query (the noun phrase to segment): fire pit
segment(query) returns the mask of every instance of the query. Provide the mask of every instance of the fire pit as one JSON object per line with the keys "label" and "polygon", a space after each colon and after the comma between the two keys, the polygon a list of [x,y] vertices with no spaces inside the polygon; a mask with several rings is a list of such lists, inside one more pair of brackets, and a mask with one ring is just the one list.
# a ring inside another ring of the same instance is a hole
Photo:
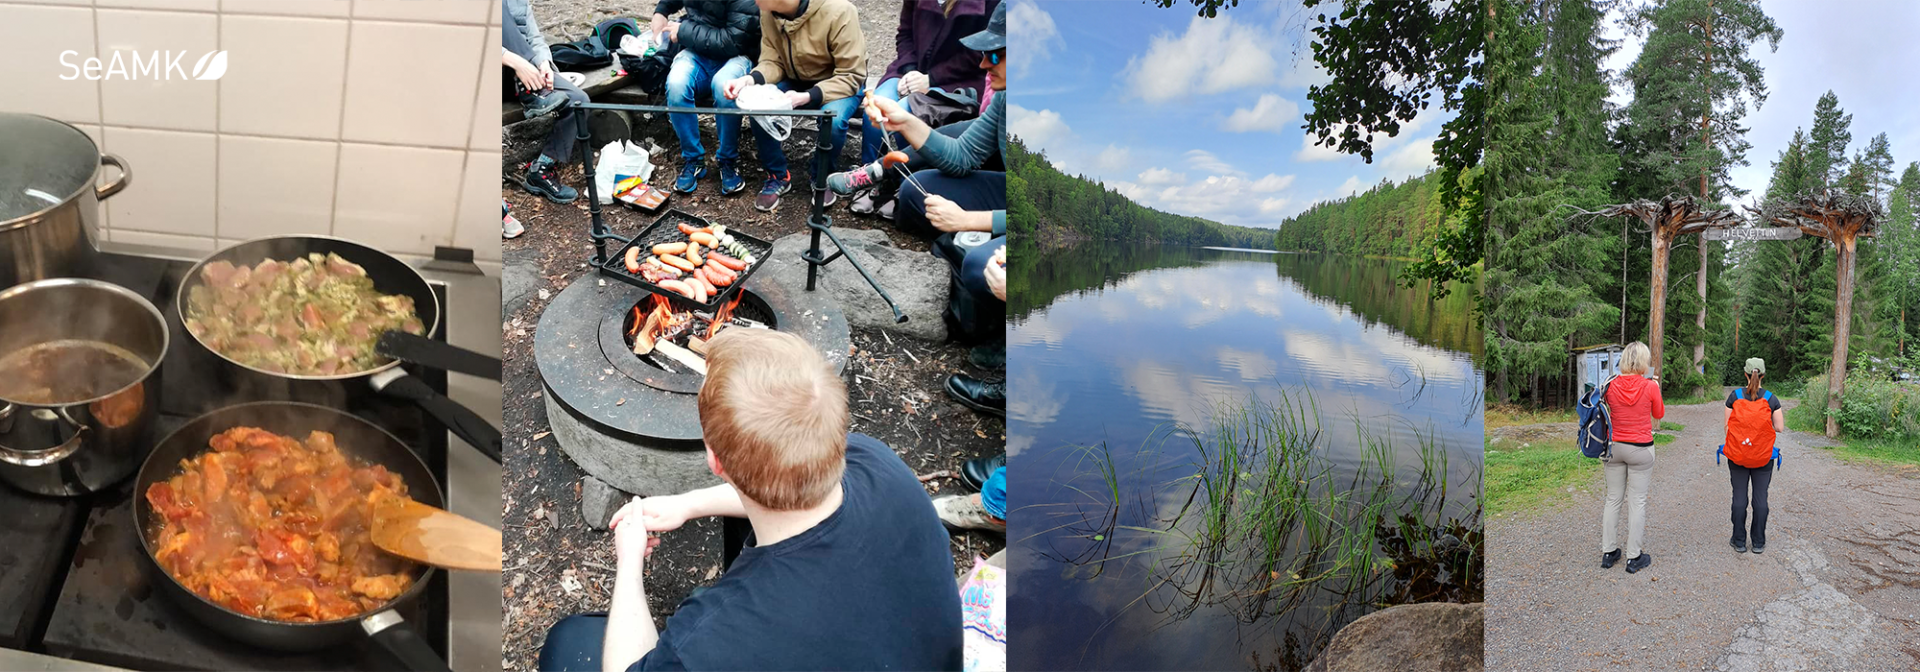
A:
{"label": "fire pit", "polygon": [[756,277],[750,280],[732,303],[709,314],[675,306],[638,287],[601,281],[590,275],[578,279],[556,296],[543,312],[536,331],[534,353],[542,380],[549,424],[561,449],[588,473],[624,491],[645,495],[669,494],[717,483],[706,466],[695,399],[704,379],[704,340],[724,329],[771,328],[795,334],[821,350],[838,371],[844,369],[851,341],[843,313],[822,293],[805,292]]}

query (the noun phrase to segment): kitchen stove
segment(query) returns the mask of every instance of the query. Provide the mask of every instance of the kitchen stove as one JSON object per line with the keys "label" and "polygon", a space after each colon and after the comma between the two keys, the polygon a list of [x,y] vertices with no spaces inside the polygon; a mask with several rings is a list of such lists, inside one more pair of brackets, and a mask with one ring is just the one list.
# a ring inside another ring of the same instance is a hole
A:
{"label": "kitchen stove", "polygon": [[[313,653],[280,653],[235,641],[201,624],[152,587],[155,571],[144,557],[131,516],[132,476],[112,490],[72,499],[43,498],[0,486],[0,508],[9,518],[0,533],[0,647],[135,669],[277,670],[392,669],[399,663],[363,639]],[[216,358],[192,346],[173,309],[174,295],[192,262],[108,252],[93,276],[140,292],[168,316],[171,339],[168,355],[160,370],[162,407],[153,438],[155,443],[183,423],[204,412],[235,403],[281,397],[255,390],[234,390],[219,380]],[[446,488],[449,441],[446,429],[408,402],[382,397],[359,381],[347,382],[321,399],[298,399],[345,409],[386,429],[416,451]],[[448,654],[450,625],[448,575],[439,571],[414,607],[400,612],[443,658]],[[408,371],[444,394],[448,381],[445,372],[408,367]],[[447,286],[432,284],[448,313],[459,309],[446,300]],[[447,340],[446,318],[434,339]]]}

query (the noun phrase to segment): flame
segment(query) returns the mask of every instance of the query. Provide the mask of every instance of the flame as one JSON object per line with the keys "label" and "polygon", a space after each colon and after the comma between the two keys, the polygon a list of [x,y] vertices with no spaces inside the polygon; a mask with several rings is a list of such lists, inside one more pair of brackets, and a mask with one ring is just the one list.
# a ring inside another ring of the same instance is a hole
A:
{"label": "flame", "polygon": [[716,312],[705,338],[710,340],[722,326],[729,322],[733,312],[744,296],[744,290],[735,293],[733,298]]}
{"label": "flame", "polygon": [[648,298],[653,308],[643,312],[639,303],[633,309],[633,322],[626,334],[631,338],[637,338],[639,330],[644,326],[651,314],[659,314],[659,319],[656,324],[655,333],[663,332],[683,320],[670,308],[670,302],[658,295],[653,295]]}

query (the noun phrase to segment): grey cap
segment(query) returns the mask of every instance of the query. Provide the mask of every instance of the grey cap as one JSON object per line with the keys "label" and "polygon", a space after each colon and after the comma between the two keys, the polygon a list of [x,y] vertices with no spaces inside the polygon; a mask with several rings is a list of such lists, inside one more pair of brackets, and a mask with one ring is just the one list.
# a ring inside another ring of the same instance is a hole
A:
{"label": "grey cap", "polygon": [[1765,374],[1765,361],[1761,358],[1750,358],[1745,361],[1744,372],[1749,373]]}
{"label": "grey cap", "polygon": [[995,9],[985,30],[961,38],[960,43],[967,48],[979,52],[988,52],[1006,49],[1006,7],[1008,3],[1002,2]]}

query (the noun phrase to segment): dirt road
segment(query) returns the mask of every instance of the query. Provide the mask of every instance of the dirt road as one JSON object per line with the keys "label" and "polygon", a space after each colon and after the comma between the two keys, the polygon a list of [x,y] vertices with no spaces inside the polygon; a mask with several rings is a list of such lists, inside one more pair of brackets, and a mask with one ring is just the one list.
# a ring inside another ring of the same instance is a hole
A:
{"label": "dirt road", "polygon": [[1667,420],[1686,425],[1675,443],[1659,446],[1649,501],[1644,547],[1655,563],[1637,574],[1625,574],[1623,562],[1600,570],[1600,518],[1606,490],[1596,462],[1592,481],[1569,492],[1553,508],[1489,523],[1485,664],[1488,670],[1694,669],[1745,672],[1784,670],[1920,670],[1920,479],[1872,465],[1843,463],[1817,447],[1829,444],[1823,436],[1792,432],[1780,436],[1784,465],[1771,481],[1768,547],[1763,555],[1736,553],[1730,546],[1730,485],[1725,465],[1715,465],[1714,454],[1724,435],[1724,405],[1669,406]]}

